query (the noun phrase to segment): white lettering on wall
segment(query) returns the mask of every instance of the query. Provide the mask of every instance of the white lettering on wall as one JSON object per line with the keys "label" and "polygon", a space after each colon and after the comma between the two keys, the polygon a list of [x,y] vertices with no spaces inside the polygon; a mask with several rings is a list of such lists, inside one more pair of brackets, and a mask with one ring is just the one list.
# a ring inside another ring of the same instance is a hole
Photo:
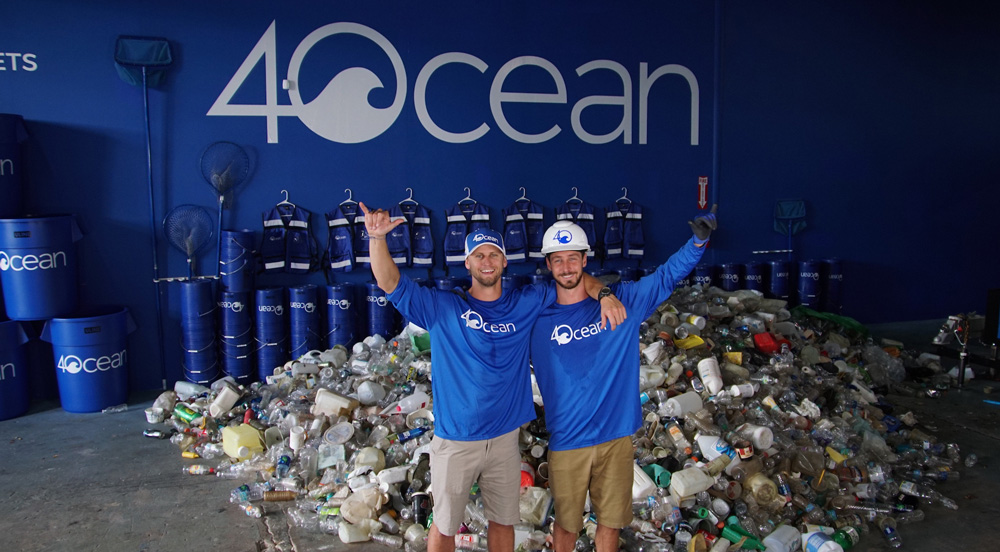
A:
{"label": "white lettering on wall", "polygon": [[[360,24],[343,22],[325,25],[308,34],[299,44],[289,61],[287,77],[282,83],[292,105],[278,104],[276,21],[272,21],[207,112],[208,116],[265,117],[268,143],[278,143],[278,117],[297,117],[314,133],[336,143],[359,143],[374,139],[389,129],[400,115],[406,100],[407,86],[406,68],[397,50],[387,38],[373,29]],[[539,56],[520,56],[507,61],[493,76],[488,99],[491,113],[497,128],[512,140],[528,144],[543,143],[557,136],[563,129],[555,123],[543,132],[529,133],[518,129],[509,121],[503,105],[519,103],[564,105],[568,103],[567,85],[562,73],[551,61]],[[396,89],[393,104],[384,108],[373,107],[367,100],[371,91],[385,87],[381,79],[369,69],[358,67],[345,69],[333,77],[316,97],[307,103],[303,103],[298,85],[302,63],[309,51],[321,40],[338,34],[351,34],[366,38],[379,47],[392,64]],[[595,60],[577,67],[578,78],[593,71],[613,71],[623,83],[621,96],[594,95],[582,98],[572,106],[568,117],[575,136],[585,143],[604,144],[621,139],[623,144],[632,144],[633,78],[622,64],[609,60]],[[462,52],[450,52],[434,56],[418,71],[413,94],[414,109],[421,125],[432,136],[446,143],[467,143],[480,139],[492,129],[486,121],[470,121],[461,128],[448,129],[441,126],[428,109],[428,85],[437,70],[449,64],[467,65],[485,76],[490,66],[477,56]],[[700,88],[695,73],[681,64],[667,64],[649,72],[648,62],[639,62],[638,104],[639,145],[648,143],[649,96],[655,82],[666,75],[677,75],[683,78],[690,93],[690,146],[699,145]],[[525,67],[540,67],[551,79],[556,92],[511,91],[503,89],[507,79],[515,70]],[[621,123],[607,134],[595,134],[583,127],[582,112],[592,106],[621,106]],[[265,75],[265,104],[232,104],[233,98],[263,58]],[[446,90],[457,96],[462,91]]]}

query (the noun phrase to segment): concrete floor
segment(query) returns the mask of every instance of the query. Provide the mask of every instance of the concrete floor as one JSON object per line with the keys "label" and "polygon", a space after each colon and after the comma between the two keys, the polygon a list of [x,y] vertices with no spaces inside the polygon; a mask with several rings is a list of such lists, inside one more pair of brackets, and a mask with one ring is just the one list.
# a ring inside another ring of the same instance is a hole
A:
{"label": "concrete floor", "polygon": [[[279,505],[266,504],[267,515],[259,520],[248,517],[227,501],[235,482],[212,477],[181,474],[181,467],[195,461],[183,459],[171,443],[142,436],[148,426],[142,411],[151,404],[156,393],[133,397],[127,412],[115,414],[70,414],[53,402],[34,404],[26,416],[0,422],[0,497],[5,505],[0,520],[2,551],[155,551],[170,552],[267,550],[384,552],[388,549],[374,544],[343,545],[336,536],[302,533],[289,526]],[[958,442],[964,455],[974,451],[980,461],[973,469],[962,468],[961,480],[938,485],[939,490],[959,503],[958,512],[934,506],[924,507],[928,520],[899,528],[905,549],[917,551],[962,550],[969,552],[995,550],[1000,532],[1000,472],[996,468],[1000,454],[1000,407],[983,400],[1000,400],[1000,387],[988,351],[980,349],[973,365],[979,377],[968,382],[962,390],[952,389],[939,398],[889,396],[900,414],[911,411],[942,440]],[[876,336],[900,340],[909,348],[928,349],[941,320],[871,327]],[[855,550],[880,551],[890,548],[878,533],[870,533]],[[943,365],[953,367],[958,361],[946,356]],[[986,386],[998,387],[991,395],[984,392]]]}

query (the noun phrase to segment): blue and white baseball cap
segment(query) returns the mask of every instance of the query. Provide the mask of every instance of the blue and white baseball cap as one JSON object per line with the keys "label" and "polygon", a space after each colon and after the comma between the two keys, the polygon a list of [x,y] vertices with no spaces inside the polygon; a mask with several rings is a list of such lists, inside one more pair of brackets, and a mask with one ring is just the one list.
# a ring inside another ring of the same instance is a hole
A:
{"label": "blue and white baseball cap", "polygon": [[465,254],[466,258],[479,247],[485,245],[492,245],[500,249],[501,253],[506,257],[505,248],[501,234],[491,229],[479,229],[467,235],[465,242]]}

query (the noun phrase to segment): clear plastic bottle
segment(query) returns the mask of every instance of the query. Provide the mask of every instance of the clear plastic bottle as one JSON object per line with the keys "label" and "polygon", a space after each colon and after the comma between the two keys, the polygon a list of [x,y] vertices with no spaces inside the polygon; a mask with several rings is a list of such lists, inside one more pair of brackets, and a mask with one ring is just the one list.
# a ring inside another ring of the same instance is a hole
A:
{"label": "clear plastic bottle", "polygon": [[264,515],[263,509],[261,506],[247,502],[238,504],[240,508],[247,516],[256,518],[260,518]]}
{"label": "clear plastic bottle", "polygon": [[263,500],[266,487],[263,483],[256,482],[242,485],[231,492],[230,499],[231,503],[254,502]]}
{"label": "clear plastic bottle", "polygon": [[944,496],[939,492],[926,486],[909,481],[902,481],[899,486],[901,492],[907,495],[929,500],[933,502],[937,502],[950,509],[957,510],[959,506],[951,499]]}
{"label": "clear plastic bottle", "polygon": [[210,475],[215,474],[215,469],[209,466],[200,464],[195,464],[182,467],[182,473],[192,475]]}
{"label": "clear plastic bottle", "polygon": [[380,531],[378,532],[374,532],[370,534],[370,540],[379,544],[390,547],[390,548],[399,549],[403,548],[404,544],[403,538],[397,535],[388,534]]}
{"label": "clear plastic bottle", "polygon": [[896,520],[890,516],[879,516],[876,520],[876,525],[880,530],[889,545],[894,548],[900,548],[902,545],[902,540],[897,531],[896,530]]}

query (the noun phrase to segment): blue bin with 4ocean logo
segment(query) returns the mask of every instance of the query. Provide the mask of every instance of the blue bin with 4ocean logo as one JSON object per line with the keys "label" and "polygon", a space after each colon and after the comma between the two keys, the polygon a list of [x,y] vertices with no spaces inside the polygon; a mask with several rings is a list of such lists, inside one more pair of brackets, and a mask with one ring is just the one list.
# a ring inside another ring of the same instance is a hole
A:
{"label": "blue bin with 4ocean logo", "polygon": [[53,215],[14,219],[0,219],[0,273],[7,315],[14,320],[42,320],[71,314],[78,307],[77,268],[75,242],[82,238],[82,234],[73,215]]}
{"label": "blue bin with 4ocean logo", "polygon": [[52,343],[60,400],[64,410],[77,413],[96,412],[108,407],[128,402],[128,363],[127,336],[135,330],[135,325],[128,309],[123,307],[104,307],[91,310],[73,318],[54,318],[45,322],[40,339]]}

